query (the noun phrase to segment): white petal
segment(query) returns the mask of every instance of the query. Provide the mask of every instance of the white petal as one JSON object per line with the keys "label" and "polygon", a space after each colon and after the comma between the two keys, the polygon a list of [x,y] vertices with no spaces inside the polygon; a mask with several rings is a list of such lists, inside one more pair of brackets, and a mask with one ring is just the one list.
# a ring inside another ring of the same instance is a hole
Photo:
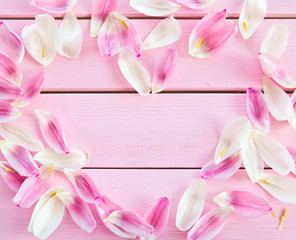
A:
{"label": "white petal", "polygon": [[82,42],[82,32],[81,27],[75,15],[71,10],[70,12],[69,12],[65,15],[63,20],[59,27],[58,31],[59,37],[59,46],[58,50],[59,54],[68,58],[75,58],[79,56],[81,50]]}
{"label": "white petal", "polygon": [[171,16],[170,16],[159,23],[147,37],[142,45],[143,49],[149,49],[161,47],[166,46],[175,42],[179,40],[182,32],[182,30],[181,26],[177,20]]}
{"label": "white petal", "polygon": [[287,120],[295,116],[295,114],[292,102],[289,96],[275,83],[271,80],[264,76],[263,81],[264,97],[269,110],[272,115],[276,120],[281,121]]}
{"label": "white petal", "polygon": [[291,170],[292,172],[295,168],[295,162],[294,160],[288,151],[287,148],[275,140],[271,138],[267,135],[259,131],[253,129],[252,133],[254,141],[256,144],[259,152],[264,161],[272,168],[277,172],[282,175],[287,175]]}
{"label": "white petal", "polygon": [[239,28],[242,35],[244,39],[248,39],[256,30],[259,26],[263,20],[266,14],[267,6],[267,0],[245,0],[242,9],[239,20]]}
{"label": "white petal", "polygon": [[243,147],[247,142],[251,133],[251,129],[252,127],[250,122],[246,117],[242,116],[238,117],[228,124],[223,130],[220,137],[215,153],[215,163],[217,164],[228,158],[228,157],[232,155]]}
{"label": "white petal", "polygon": [[274,24],[270,29],[262,44],[261,49],[261,53],[266,53],[278,59],[280,58],[285,49],[288,42],[289,34],[289,30],[287,26],[283,24]]}
{"label": "white petal", "polygon": [[141,95],[145,96],[149,94],[150,93],[151,85],[151,81],[150,76],[145,67],[141,64],[139,60],[131,55],[126,51],[122,48],[121,48],[119,53],[118,62],[120,69],[122,73],[125,78],[136,91]]}

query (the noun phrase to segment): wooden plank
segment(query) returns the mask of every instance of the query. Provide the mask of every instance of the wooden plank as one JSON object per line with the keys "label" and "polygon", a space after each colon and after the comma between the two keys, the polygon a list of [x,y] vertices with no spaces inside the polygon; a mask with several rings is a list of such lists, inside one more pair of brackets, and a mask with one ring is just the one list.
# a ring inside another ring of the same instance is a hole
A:
{"label": "wooden plank", "polygon": [[[2,18],[11,17],[15,18],[24,17],[31,17],[44,12],[28,4],[29,0],[24,1],[20,0],[9,1],[1,0],[0,3],[0,15]],[[203,10],[193,10],[183,7],[175,14],[178,17],[189,17],[193,18],[202,17],[207,13],[214,10],[218,11],[226,8],[228,11],[230,17],[238,17],[242,7],[243,1],[231,0],[225,1],[219,1],[214,5],[210,8]],[[268,8],[267,17],[296,17],[295,10],[296,6],[295,2],[287,0],[280,1],[274,0],[268,2]],[[77,15],[81,17],[90,17],[92,6],[92,0],[79,0],[75,6],[74,10]],[[130,17],[148,17],[130,8],[128,0],[117,0],[117,11],[122,13]]]}
{"label": "wooden plank", "polygon": [[[224,126],[238,116],[246,114],[245,106],[246,102],[245,94],[164,94],[142,97],[137,94],[49,94],[38,97],[30,107],[23,110],[23,116],[18,121],[39,133],[36,118],[32,110],[38,108],[52,112],[61,120],[66,129],[66,135],[69,143],[80,144],[89,150],[92,157],[89,167],[136,168],[152,167],[157,168],[201,167],[213,158],[216,145],[222,130]],[[296,138],[296,133],[287,122],[278,122],[273,120],[271,124],[271,134],[287,146],[294,146]]]}
{"label": "wooden plank", "polygon": [[[296,36],[296,27],[295,20],[281,19],[283,20],[265,20],[256,33],[247,41],[243,40],[239,33],[230,41],[226,47],[210,59],[196,59],[191,57],[188,53],[188,40],[191,32],[198,20],[180,20],[183,30],[182,38],[176,43],[167,48],[175,48],[179,54],[179,63],[174,77],[166,90],[171,91],[194,91],[198,90],[211,91],[221,90],[225,91],[232,90],[244,90],[249,87],[261,88],[262,84],[261,79],[263,75],[257,55],[260,50],[261,44],[270,27],[274,24],[279,22],[285,24],[290,28],[291,34],[290,40],[287,48],[282,58],[282,62],[292,77],[296,75],[293,58],[296,53],[296,43],[292,41]],[[48,91],[134,91],[123,77],[118,67],[117,60],[117,56],[111,57],[101,57],[95,39],[90,38],[88,33],[89,29],[89,20],[80,20],[83,30],[84,41],[81,54],[77,59],[71,60],[57,56],[53,63],[46,67],[47,75],[43,90]],[[154,66],[155,57],[159,53],[159,49],[154,50],[146,50],[140,59],[144,64],[152,75]],[[134,21],[140,32],[143,39],[153,28],[160,20],[134,20]],[[38,65],[27,52],[25,59],[22,65],[24,76]],[[19,33],[25,24],[29,24],[33,21],[22,21],[8,21]]]}
{"label": "wooden plank", "polygon": [[[88,170],[87,172],[95,179],[102,192],[126,209],[132,210],[142,215],[159,197],[165,196],[170,199],[172,204],[168,228],[161,240],[186,239],[186,233],[178,231],[175,225],[175,219],[178,202],[183,193],[187,187],[198,179],[199,175],[199,171],[189,170],[161,170],[157,171],[145,170]],[[296,206],[291,204],[285,204],[275,199],[266,193],[258,186],[250,182],[244,170],[241,170],[230,179],[225,181],[207,181],[207,198],[205,206],[204,213],[217,206],[212,200],[215,195],[223,191],[232,190],[240,190],[249,191],[267,200],[271,205],[277,216],[276,220],[269,214],[256,218],[245,218],[233,215],[221,233],[214,239],[224,240],[260,239],[261,240],[294,239],[296,232],[295,226]],[[1,213],[0,222],[1,239],[27,239],[35,239],[32,234],[27,232],[27,228],[33,209],[18,209],[11,201],[14,195],[4,184],[0,178],[0,186],[2,190],[0,193],[0,209]],[[111,240],[122,239],[115,236],[106,229],[100,221],[98,216],[94,208],[92,208],[95,217],[98,222],[98,226],[92,234],[88,234],[79,229],[72,221],[68,213],[64,217],[62,223],[55,233],[48,239],[57,240],[68,239]],[[280,217],[284,208],[288,208],[287,216],[282,231],[277,230]],[[60,186],[64,180],[61,180],[61,176],[57,176],[53,185]]]}

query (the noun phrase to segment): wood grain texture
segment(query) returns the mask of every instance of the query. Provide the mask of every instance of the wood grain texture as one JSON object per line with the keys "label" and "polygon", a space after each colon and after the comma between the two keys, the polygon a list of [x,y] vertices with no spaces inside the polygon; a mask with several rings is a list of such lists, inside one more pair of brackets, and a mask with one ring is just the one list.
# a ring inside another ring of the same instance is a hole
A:
{"label": "wood grain texture", "polygon": [[[178,231],[175,225],[175,219],[178,202],[186,188],[199,179],[199,171],[189,170],[161,170],[157,171],[145,170],[87,170],[97,183],[102,193],[107,195],[114,201],[126,209],[132,210],[142,215],[159,197],[164,196],[168,197],[171,201],[171,208],[169,224],[167,229],[161,240],[186,239],[186,233]],[[262,197],[268,201],[272,206],[277,216],[276,220],[269,214],[256,218],[245,218],[232,215],[228,223],[220,234],[214,239],[221,240],[241,240],[245,239],[268,240],[276,240],[281,239],[290,240],[295,239],[296,232],[295,227],[296,206],[291,204],[285,204],[275,199],[266,193],[257,185],[251,183],[244,170],[241,170],[230,179],[225,181],[207,181],[207,198],[205,206],[204,213],[216,207],[212,199],[217,194],[223,191],[232,190],[245,190]],[[21,209],[16,207],[11,201],[14,195],[4,184],[0,178],[0,186],[2,190],[0,193],[0,209],[1,213],[0,222],[0,230],[2,234],[2,240],[35,239],[32,234],[27,232],[27,228],[33,209]],[[118,240],[122,238],[117,237],[108,231],[101,222],[94,208],[92,208],[93,212],[98,223],[98,226],[92,234],[88,234],[79,229],[73,222],[68,213],[65,215],[61,225],[53,235],[47,239],[51,240],[59,240],[70,239],[77,240],[81,239],[98,240]],[[277,230],[280,217],[284,208],[288,208],[287,216],[282,231]],[[64,179],[57,174],[53,186],[58,186],[63,185]]]}

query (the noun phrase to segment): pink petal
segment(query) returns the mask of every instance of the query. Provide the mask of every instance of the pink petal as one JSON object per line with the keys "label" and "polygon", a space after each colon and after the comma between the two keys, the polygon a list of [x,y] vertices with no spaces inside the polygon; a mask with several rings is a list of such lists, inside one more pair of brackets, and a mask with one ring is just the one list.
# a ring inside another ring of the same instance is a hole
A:
{"label": "pink petal", "polygon": [[55,195],[64,203],[70,214],[74,222],[85,231],[89,233],[90,233],[94,230],[96,226],[96,222],[88,205],[79,197],[75,194],[68,192],[62,192]]}
{"label": "pink petal", "polygon": [[7,162],[0,162],[0,174],[5,182],[9,188],[16,192],[18,191],[22,184],[25,179],[25,177],[20,176],[18,172],[13,169]]}
{"label": "pink petal", "polygon": [[48,144],[55,152],[59,154],[64,153],[66,154],[69,153],[69,150],[65,140],[64,132],[61,125],[55,117],[47,112],[40,110],[35,110],[35,112],[37,116],[39,121],[39,125],[43,136],[45,140]]}
{"label": "pink petal", "polygon": [[182,4],[187,7],[193,9],[204,9],[209,7],[214,4],[217,0],[177,0],[177,2]]}
{"label": "pink petal", "polygon": [[30,76],[29,77],[28,79],[24,79],[24,80],[21,87],[23,91],[24,95],[20,97],[13,102],[13,105],[19,107],[23,107],[27,106],[31,102],[33,98],[40,94],[41,88],[44,80],[45,74],[45,70],[42,68],[40,68]]}
{"label": "pink petal", "polygon": [[291,98],[290,96],[293,106],[294,107],[295,107],[296,101],[296,89],[291,96]]}
{"label": "pink petal", "polygon": [[282,86],[286,88],[296,88],[296,81],[291,78],[286,72],[282,65],[278,59],[266,53],[259,53],[259,58],[263,72],[270,78],[277,83]]}
{"label": "pink petal", "polygon": [[209,212],[199,219],[192,229],[188,232],[187,240],[208,240],[212,239],[218,235],[223,228],[227,222],[234,209],[232,206],[226,206],[228,207],[223,207],[215,209]]}
{"label": "pink petal", "polygon": [[6,123],[16,119],[20,117],[21,115],[20,111],[15,107],[10,104],[10,103],[3,101],[0,100],[0,123]]}
{"label": "pink petal", "polygon": [[13,85],[4,79],[0,77],[0,100],[15,100],[16,98],[23,97],[23,91],[18,87]]}
{"label": "pink petal", "polygon": [[201,177],[204,179],[212,179],[212,178],[220,180],[224,180],[230,177],[240,168],[242,164],[242,160],[239,153],[235,153],[223,161],[216,165],[214,161],[210,162],[204,166],[201,170]]}
{"label": "pink petal", "polygon": [[263,96],[262,92],[253,88],[248,88],[247,91],[247,110],[248,116],[251,121],[255,127],[262,131],[269,132],[270,126],[269,111]]}
{"label": "pink petal", "polygon": [[37,172],[38,171],[38,167],[35,161],[30,153],[23,147],[19,145],[14,144],[5,140],[0,142],[0,145],[1,151],[4,156],[10,165],[22,176],[31,176]]}
{"label": "pink petal", "polygon": [[167,226],[169,217],[170,206],[170,202],[168,198],[164,197],[163,197],[158,200],[156,204],[146,211],[144,215],[144,220],[154,228],[154,230],[152,234],[149,238],[150,239],[155,239],[155,240],[159,238],[165,230]]}
{"label": "pink petal", "polygon": [[0,52],[0,76],[7,80],[13,84],[18,86],[21,84],[22,80],[22,75],[18,67],[14,62],[14,61],[7,56]]}
{"label": "pink petal", "polygon": [[116,6],[116,0],[93,0],[92,14],[91,17],[91,27],[90,32],[92,37],[96,37],[97,36],[99,32],[101,27],[107,18],[110,13],[115,10]]}
{"label": "pink petal", "polygon": [[68,178],[74,186],[76,191],[83,200],[88,203],[95,203],[95,200],[100,196],[101,196],[100,192],[97,187],[96,184],[89,175],[81,171],[72,169],[64,169],[64,172]]}
{"label": "pink petal", "polygon": [[237,32],[237,28],[233,21],[225,21],[226,15],[226,10],[219,12],[213,12],[204,17],[196,26],[193,30],[190,36],[189,43],[189,52],[191,56],[198,58],[207,58],[214,52],[220,49],[224,46],[231,36],[232,36]]}
{"label": "pink petal", "polygon": [[121,44],[122,47],[133,55],[137,57],[140,57],[142,53],[142,42],[139,35],[138,31],[134,25],[129,19],[122,15],[114,12],[115,17],[115,21],[118,34]]}
{"label": "pink petal", "polygon": [[49,188],[49,184],[48,182],[53,172],[53,167],[50,168],[46,166],[44,166],[40,168],[39,172],[32,176],[27,178],[23,183],[21,187],[15,196],[13,200],[13,201],[18,207],[27,208],[31,207]]}
{"label": "pink petal", "polygon": [[30,4],[46,12],[60,14],[65,13],[71,10],[75,5],[77,1],[78,0],[30,0]]}
{"label": "pink petal", "polygon": [[111,223],[117,226],[130,233],[140,237],[147,237],[151,234],[152,234],[154,230],[153,227],[146,223],[144,219],[143,219],[138,215],[136,213],[123,210],[118,210],[113,212],[103,221]]}
{"label": "pink petal", "polygon": [[19,59],[19,62],[21,62],[24,56],[25,52],[24,44],[23,43],[21,39],[9,25],[9,24],[3,21],[0,21],[0,37],[4,42],[10,49],[10,51],[16,51]]}
{"label": "pink petal", "polygon": [[231,191],[227,192],[223,192],[218,195],[214,198],[214,201],[221,207],[229,206],[233,206],[234,208],[234,213],[241,216],[246,217],[258,217],[267,213],[271,211],[272,209],[269,203],[263,199],[248,192],[242,191]]}
{"label": "pink petal", "polygon": [[156,93],[160,92],[165,88],[167,84],[171,79],[174,73],[177,63],[177,59],[178,55],[176,50],[172,49],[168,49],[163,51],[163,53],[160,53],[160,56],[157,61],[155,65],[154,75],[152,85],[152,93]]}

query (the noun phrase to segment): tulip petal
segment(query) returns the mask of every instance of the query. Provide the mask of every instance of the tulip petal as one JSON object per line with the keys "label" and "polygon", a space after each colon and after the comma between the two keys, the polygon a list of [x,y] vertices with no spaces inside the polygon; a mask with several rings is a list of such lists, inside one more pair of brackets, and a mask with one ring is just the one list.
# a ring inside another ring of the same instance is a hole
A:
{"label": "tulip petal", "polygon": [[239,28],[242,35],[244,39],[247,39],[252,36],[262,22],[266,14],[267,8],[267,0],[245,0],[245,1],[242,8],[239,20]]}
{"label": "tulip petal", "polygon": [[133,56],[138,57],[140,57],[142,53],[142,42],[139,35],[138,31],[134,25],[129,19],[122,15],[116,12],[112,12],[115,17],[115,21],[118,35],[121,45],[126,51],[130,52]]}
{"label": "tulip petal", "polygon": [[151,83],[150,76],[148,72],[138,59],[132,56],[126,51],[122,48],[120,50],[118,61],[119,66],[122,73],[125,78],[129,83],[140,95],[145,96],[149,94],[150,92],[151,87]]}
{"label": "tulip petal", "polygon": [[181,199],[179,203],[177,212],[176,221],[176,225],[178,229],[182,231],[186,231],[190,229],[200,217],[203,210],[204,205],[205,201],[205,181],[202,179],[196,183],[192,185],[186,190]]}
{"label": "tulip petal", "polygon": [[123,210],[118,210],[113,212],[103,221],[111,223],[128,232],[140,237],[147,237],[154,231],[153,227],[146,223],[144,219],[143,219],[138,215],[136,213]]}
{"label": "tulip petal", "polygon": [[255,144],[256,143],[258,151],[263,159],[273,170],[282,175],[288,175],[290,171],[294,171],[295,167],[295,162],[286,147],[285,148],[282,144],[271,138],[267,135],[259,131],[255,130],[254,129],[252,133]]}
{"label": "tulip petal", "polygon": [[281,121],[287,120],[295,116],[295,114],[291,99],[290,99],[289,95],[284,92],[279,86],[269,79],[265,77],[263,79],[263,85],[265,101],[269,110],[272,115],[276,120]]}
{"label": "tulip petal", "polygon": [[91,17],[91,24],[90,31],[91,37],[95,37],[97,36],[99,32],[101,27],[107,18],[110,13],[115,10],[116,6],[116,0],[93,0],[92,14]]}
{"label": "tulip petal", "polygon": [[64,191],[62,187],[48,190],[40,199],[36,205],[33,212],[29,225],[28,230],[29,232],[33,232],[34,236],[40,239],[45,239],[49,237],[57,228],[60,224],[62,220],[64,214],[65,206],[62,202],[56,195],[59,193]]}
{"label": "tulip petal", "polygon": [[268,107],[267,106],[263,95],[262,92],[253,88],[248,88],[247,91],[247,110],[248,116],[251,121],[256,128],[263,131],[268,133],[270,129],[270,123]]}
{"label": "tulip petal", "polygon": [[50,148],[46,148],[46,149],[34,155],[34,159],[39,162],[45,165],[51,164],[55,164],[55,169],[62,170],[65,168],[75,169],[79,169],[83,167],[88,164],[89,160],[89,156],[87,152],[84,150],[80,148],[76,147],[71,147],[70,149],[70,153],[66,154],[59,154]]}
{"label": "tulip petal", "polygon": [[75,5],[77,1],[78,0],[30,0],[30,4],[46,12],[60,14],[65,13],[71,10]]}
{"label": "tulip petal", "polygon": [[218,235],[226,224],[230,216],[234,210],[235,209],[231,206],[226,206],[228,207],[222,207],[215,209],[214,209],[206,214],[200,218],[194,226],[189,232],[187,238],[187,240],[208,240],[212,239]]}
{"label": "tulip petal", "polygon": [[14,198],[13,201],[18,207],[27,208],[31,207],[49,188],[49,184],[48,182],[50,179],[53,172],[53,168],[52,166],[50,167],[44,166],[39,169],[39,173],[37,173],[34,175],[27,178],[23,183]]}
{"label": "tulip petal", "polygon": [[160,55],[159,59],[156,62],[154,70],[154,74],[152,84],[152,93],[156,93],[160,92],[165,89],[165,88],[167,84],[171,79],[174,73],[177,64],[177,60],[178,56],[177,51],[172,49],[166,49],[168,50],[163,50],[163,51]]}
{"label": "tulip petal", "polygon": [[234,154],[218,164],[215,164],[214,161],[209,162],[209,163],[202,167],[201,172],[201,177],[204,179],[212,179],[224,180],[230,177],[236,172],[238,171],[242,164],[242,160],[239,153]]}
{"label": "tulip petal", "polygon": [[60,192],[62,193],[57,193],[56,196],[63,202],[70,214],[73,220],[80,228],[89,233],[91,233],[95,228],[97,224],[88,205],[79,197],[75,194],[68,192]]}
{"label": "tulip petal", "polygon": [[20,117],[21,115],[20,111],[15,107],[13,106],[9,103],[5,101],[1,101],[0,99],[0,123],[6,123],[14,120]]}
{"label": "tulip petal", "polygon": [[215,155],[215,163],[218,164],[226,159],[242,148],[247,142],[250,136],[252,127],[250,122],[246,117],[242,116],[238,117],[229,123],[223,130],[216,148]]}
{"label": "tulip petal", "polygon": [[168,0],[151,0],[147,1],[143,0],[130,0],[129,5],[133,8],[138,11],[146,15],[151,16],[164,16],[172,14],[177,11],[181,8],[181,6],[175,3]]}
{"label": "tulip petal", "polygon": [[23,96],[20,97],[16,99],[13,103],[14,106],[19,107],[24,107],[29,105],[32,100],[33,99],[38,95],[39,95],[41,90],[45,75],[45,71],[42,67],[41,69],[39,69],[26,79],[25,78],[23,82],[22,83]]}
{"label": "tulip petal", "polygon": [[158,24],[146,38],[142,45],[143,49],[150,49],[157,48],[169,45],[179,40],[181,36],[182,30],[181,26],[177,20],[171,14],[171,16],[165,19]]}
{"label": "tulip petal", "polygon": [[204,9],[209,7],[214,4],[217,0],[177,0],[178,3],[182,4],[187,7],[193,9]]}
{"label": "tulip petal", "polygon": [[22,62],[23,56],[24,58],[25,50],[24,45],[21,39],[9,25],[8,23],[4,21],[0,21],[0,37],[4,42],[12,51],[16,51],[19,59],[19,62]]}
{"label": "tulip petal", "polygon": [[9,163],[3,161],[1,162],[0,163],[0,174],[2,177],[4,181],[10,189],[16,192],[20,189],[21,186],[25,179],[25,177],[20,176],[18,172],[13,169],[9,164]]}
{"label": "tulip petal", "polygon": [[261,180],[263,174],[264,168],[264,162],[256,146],[252,137],[251,136],[247,144],[242,148],[241,155],[242,160],[247,173],[250,179],[253,183],[256,183]]}
{"label": "tulip petal", "polygon": [[14,100],[19,97],[23,97],[23,91],[18,87],[14,85],[13,85],[4,79],[0,77],[0,100]]}
{"label": "tulip petal", "polygon": [[6,79],[11,83],[14,85],[20,86],[22,81],[22,75],[19,68],[18,67],[14,62],[14,61],[7,56],[0,52],[0,76],[5,79]]}
{"label": "tulip petal", "polygon": [[289,30],[287,26],[283,24],[274,24],[270,29],[262,44],[261,49],[261,53],[265,53],[275,58],[279,59],[284,51],[287,45],[289,36]]}
{"label": "tulip petal", "polygon": [[35,110],[35,112],[37,116],[39,121],[39,125],[43,136],[45,140],[48,144],[55,152],[60,154],[63,153],[68,154],[69,150],[65,139],[64,132],[61,125],[56,118],[52,115],[45,111],[39,110]]}
{"label": "tulip petal", "polygon": [[267,213],[271,211],[272,209],[269,203],[263,199],[259,197],[248,192],[242,191],[230,191],[226,192],[223,192],[217,195],[214,199],[214,200],[220,207],[233,206],[234,208],[234,213],[241,216],[246,217],[258,217]]}
{"label": "tulip petal", "polygon": [[262,181],[258,182],[259,185],[266,191],[274,197],[278,199],[283,202],[290,203],[296,203],[296,181],[295,179],[290,177],[270,174],[264,174],[263,177]]}
{"label": "tulip petal", "polygon": [[75,188],[75,189],[78,194],[85,202],[93,204],[98,197],[101,196],[100,192],[97,187],[96,184],[89,175],[81,171],[72,169],[64,169],[64,172]]}
{"label": "tulip petal", "polygon": [[204,17],[195,27],[192,32],[189,39],[189,52],[192,57],[199,58],[207,58],[211,56],[211,54],[220,49],[225,45],[232,35],[233,36],[237,31],[237,28],[233,21],[225,21],[226,15],[226,10],[219,12],[213,12]]}
{"label": "tulip petal", "polygon": [[66,13],[62,22],[59,27],[58,31],[59,39],[59,44],[58,53],[63,56],[72,59],[78,57],[80,53],[82,45],[83,38],[82,37],[82,30],[80,25],[74,13],[70,11],[70,12]]}
{"label": "tulip petal", "polygon": [[167,226],[169,217],[170,206],[170,202],[168,198],[164,197],[163,197],[158,200],[156,204],[146,211],[144,215],[144,220],[154,228],[154,229],[153,233],[149,236],[148,240],[155,240],[159,239],[159,238],[165,230]]}
{"label": "tulip petal", "polygon": [[115,16],[112,12],[107,18],[100,29],[97,40],[98,45],[100,50],[100,54],[103,56],[113,56],[120,52],[120,42],[119,37],[117,31],[115,20]]}
{"label": "tulip petal", "polygon": [[23,28],[22,33],[22,39],[26,49],[35,60],[41,64],[45,66],[51,63],[54,59],[57,53],[58,45],[59,43],[57,26],[53,17],[48,14],[42,15],[37,15],[35,19],[36,19],[35,23],[31,25],[27,25]]}

